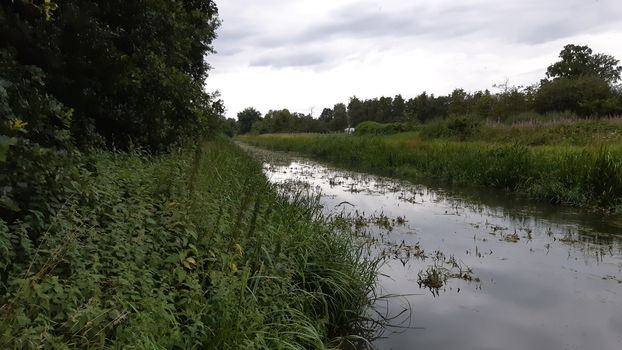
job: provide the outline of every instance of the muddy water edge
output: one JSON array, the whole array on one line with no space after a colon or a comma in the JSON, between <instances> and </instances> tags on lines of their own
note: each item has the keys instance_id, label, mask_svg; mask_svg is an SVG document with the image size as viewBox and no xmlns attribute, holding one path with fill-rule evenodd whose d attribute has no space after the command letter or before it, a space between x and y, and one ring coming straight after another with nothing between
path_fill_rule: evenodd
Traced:
<instances>
[{"instance_id":1,"label":"muddy water edge","mask_svg":"<svg viewBox=\"0 0 622 350\"><path fill-rule=\"evenodd\" d=\"M378 299L373 313L391 319L373 345L379 349L622 349L622 218L583 210L538 204L499 192L432 187L335 168L291 154L264 150L239 144L263 163L265 173L271 182L289 189L303 189L318 196L326 214L350 223L372 257L382 259L377 295L388 297Z\"/></svg>"}]
</instances>

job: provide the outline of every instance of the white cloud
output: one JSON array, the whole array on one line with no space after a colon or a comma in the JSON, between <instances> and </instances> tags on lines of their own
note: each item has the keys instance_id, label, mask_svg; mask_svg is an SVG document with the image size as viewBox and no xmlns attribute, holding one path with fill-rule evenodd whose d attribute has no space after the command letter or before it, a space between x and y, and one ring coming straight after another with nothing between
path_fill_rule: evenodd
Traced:
<instances>
[{"instance_id":1,"label":"white cloud","mask_svg":"<svg viewBox=\"0 0 622 350\"><path fill-rule=\"evenodd\" d=\"M219 53L207 58L214 68L206 84L208 90L220 90L228 110L227 116L232 117L245 107L252 106L265 113L268 109L285 108L298 112L319 114L322 107L329 107L354 95L365 98L399 94L412 97L424 91L445 95L458 86L470 91L489 88L507 77L512 85L528 85L542 78L547 65L555 61L560 50L566 43L587 44L597 52L602 52L622 58L622 7L617 0L533 0L511 1L477 0L459 2L447 0L438 1L270 0L261 1L241 0L218 1L222 25L214 47Z\"/></svg>"}]
</instances>

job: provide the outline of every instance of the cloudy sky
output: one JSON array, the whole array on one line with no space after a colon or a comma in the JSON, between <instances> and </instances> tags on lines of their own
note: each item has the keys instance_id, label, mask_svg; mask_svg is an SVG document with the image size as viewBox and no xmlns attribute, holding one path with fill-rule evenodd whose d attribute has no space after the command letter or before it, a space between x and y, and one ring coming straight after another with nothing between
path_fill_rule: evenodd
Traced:
<instances>
[{"instance_id":1,"label":"cloudy sky","mask_svg":"<svg viewBox=\"0 0 622 350\"><path fill-rule=\"evenodd\" d=\"M310 113L317 117L323 107L330 107L355 95L361 98L402 95L407 99L421 93L447 94L458 86L470 91L487 89L508 79L511 85L530 85L543 77L547 66L556 60L560 50L568 43L588 45L595 51L610 54L622 60L622 0L386 0L380 1L346 0L216 0L223 22L214 45L218 53L207 58L214 69L207 81L207 89L220 91L227 107L227 117L233 117L245 107L252 106L264 113L271 109L287 108L291 111Z\"/></svg>"}]
</instances>

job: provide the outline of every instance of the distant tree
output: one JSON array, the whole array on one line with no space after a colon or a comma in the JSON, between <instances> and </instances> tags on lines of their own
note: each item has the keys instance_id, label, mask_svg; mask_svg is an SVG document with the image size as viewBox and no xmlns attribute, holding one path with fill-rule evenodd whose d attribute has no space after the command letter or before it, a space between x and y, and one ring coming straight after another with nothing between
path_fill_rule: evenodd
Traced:
<instances>
[{"instance_id":1,"label":"distant tree","mask_svg":"<svg viewBox=\"0 0 622 350\"><path fill-rule=\"evenodd\" d=\"M334 104L333 111L333 118L330 126L330 130L337 131L342 131L348 127L348 118L346 106L342 103Z\"/></svg>"},{"instance_id":2,"label":"distant tree","mask_svg":"<svg viewBox=\"0 0 622 350\"><path fill-rule=\"evenodd\" d=\"M415 97L412 104L414 108L416 117L420 123L424 123L432 119L442 117L446 117L448 113L449 97L443 96L435 97L433 94L429 95L425 92Z\"/></svg>"},{"instance_id":3,"label":"distant tree","mask_svg":"<svg viewBox=\"0 0 622 350\"><path fill-rule=\"evenodd\" d=\"M376 116L376 120L382 123L385 123L393 121L392 109L393 101L392 97L387 97L381 96L377 101Z\"/></svg>"},{"instance_id":4,"label":"distant tree","mask_svg":"<svg viewBox=\"0 0 622 350\"><path fill-rule=\"evenodd\" d=\"M393 98L393 101L391 109L392 119L395 121L403 121L405 118L406 104L404 98L399 94Z\"/></svg>"},{"instance_id":5,"label":"distant tree","mask_svg":"<svg viewBox=\"0 0 622 350\"><path fill-rule=\"evenodd\" d=\"M474 114L481 118L487 118L492 117L495 100L488 89L483 92L480 91L474 94Z\"/></svg>"},{"instance_id":6,"label":"distant tree","mask_svg":"<svg viewBox=\"0 0 622 350\"><path fill-rule=\"evenodd\" d=\"M333 118L333 110L329 108L324 108L322 112L319 117L319 120L327 125L328 125L332 122Z\"/></svg>"},{"instance_id":7,"label":"distant tree","mask_svg":"<svg viewBox=\"0 0 622 350\"><path fill-rule=\"evenodd\" d=\"M469 94L462 89L455 89L449 97L449 104L448 111L450 115L463 116L468 114L468 104Z\"/></svg>"},{"instance_id":8,"label":"distant tree","mask_svg":"<svg viewBox=\"0 0 622 350\"><path fill-rule=\"evenodd\" d=\"M262 116L260 112L252 107L248 107L242 111L237 114L237 117L239 126L238 131L240 134L244 134L250 132L253 124L254 123L260 120Z\"/></svg>"},{"instance_id":9,"label":"distant tree","mask_svg":"<svg viewBox=\"0 0 622 350\"><path fill-rule=\"evenodd\" d=\"M559 56L561 60L549 66L547 69L546 77L549 79L577 78L583 76L597 76L604 80L610 84L616 83L620 78L622 69L619 65L619 60L612 56L604 54L593 54L592 49L587 46L582 46L570 44L564 47Z\"/></svg>"},{"instance_id":10,"label":"distant tree","mask_svg":"<svg viewBox=\"0 0 622 350\"><path fill-rule=\"evenodd\" d=\"M584 76L573 79L567 78L562 78L546 82L542 84L535 98L535 107L540 113L569 111L584 117L606 115L620 112L618 106L617 97L605 80L595 76Z\"/></svg>"},{"instance_id":11,"label":"distant tree","mask_svg":"<svg viewBox=\"0 0 622 350\"><path fill-rule=\"evenodd\" d=\"M351 127L357 125L361 122L367 120L367 114L363 102L355 96L350 98L347 108L347 127Z\"/></svg>"},{"instance_id":12,"label":"distant tree","mask_svg":"<svg viewBox=\"0 0 622 350\"><path fill-rule=\"evenodd\" d=\"M289 132L293 131L294 125L294 117L291 112L287 109L283 109L281 110L271 110L267 112L264 118L264 122L266 126L268 132L272 133L276 133Z\"/></svg>"},{"instance_id":13,"label":"distant tree","mask_svg":"<svg viewBox=\"0 0 622 350\"><path fill-rule=\"evenodd\" d=\"M238 125L237 121L233 118L228 118L224 119L224 117L221 122L221 129L224 134L230 137L231 137L235 136L238 132Z\"/></svg>"},{"instance_id":14,"label":"distant tree","mask_svg":"<svg viewBox=\"0 0 622 350\"><path fill-rule=\"evenodd\" d=\"M504 84L493 85L497 88L502 90L495 95L495 103L493 104L492 115L498 119L506 120L510 116L519 114L528 110L529 106L526 100L526 96L523 92L523 86L510 86L507 80Z\"/></svg>"}]
</instances>

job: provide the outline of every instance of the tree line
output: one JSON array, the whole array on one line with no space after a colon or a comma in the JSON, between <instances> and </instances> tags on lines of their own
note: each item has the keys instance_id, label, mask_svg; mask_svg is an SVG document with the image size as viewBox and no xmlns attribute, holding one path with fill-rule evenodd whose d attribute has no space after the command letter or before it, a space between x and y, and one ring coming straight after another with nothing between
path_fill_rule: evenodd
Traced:
<instances>
[{"instance_id":1,"label":"tree line","mask_svg":"<svg viewBox=\"0 0 622 350\"><path fill-rule=\"evenodd\" d=\"M412 98L406 99L401 95L368 99L350 98L347 104L338 102L331 108L324 108L317 120L306 114L293 113L286 109L269 111L264 117L255 108L248 108L238 113L237 124L230 120L228 126L229 133L329 132L338 131L369 121L384 123L425 123L432 120L457 116L475 119L490 119L498 121L505 121L522 114L540 115L559 113L582 118L610 116L622 114L622 90L618 84L622 70L617 59L610 55L595 53L587 46L569 44L564 47L559 56L560 60L550 65L547 69L546 75L539 83L526 87L510 85L507 81L494 86L495 92L489 90L468 92L463 89L456 89L448 95L437 96L424 92Z\"/></svg>"}]
</instances>

